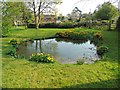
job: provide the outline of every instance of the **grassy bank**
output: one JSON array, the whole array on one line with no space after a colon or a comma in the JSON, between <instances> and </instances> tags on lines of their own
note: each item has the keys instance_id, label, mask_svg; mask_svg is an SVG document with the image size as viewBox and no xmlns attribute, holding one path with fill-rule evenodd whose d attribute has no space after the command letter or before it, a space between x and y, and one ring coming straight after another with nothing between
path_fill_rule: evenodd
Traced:
<instances>
[{"instance_id":1,"label":"grassy bank","mask_svg":"<svg viewBox=\"0 0 120 90\"><path fill-rule=\"evenodd\" d=\"M29 39L33 38L33 39L37 38L52 37L56 33L63 30L72 30L70 29L43 29L39 30L29 29L26 30L22 29L15 29L8 34L8 37L4 38L2 38L2 50L3 54L2 63L2 71L3 69L2 78L2 87L7 88L58 88L73 87L90 88L114 88L118 87L118 46L117 48L118 42L118 35L117 37L118 32L108 31L102 31L102 33L104 37L103 44L109 47L110 49L110 51L106 54L107 60L106 58L93 64L87 65L88 64L79 65L59 64L45 64L33 62L28 61L24 59L15 59L5 55L4 51L5 52L11 48L8 42L12 39L14 38L20 41L25 39ZM83 29L82 29L80 30L85 30Z\"/></svg>"}]
</instances>

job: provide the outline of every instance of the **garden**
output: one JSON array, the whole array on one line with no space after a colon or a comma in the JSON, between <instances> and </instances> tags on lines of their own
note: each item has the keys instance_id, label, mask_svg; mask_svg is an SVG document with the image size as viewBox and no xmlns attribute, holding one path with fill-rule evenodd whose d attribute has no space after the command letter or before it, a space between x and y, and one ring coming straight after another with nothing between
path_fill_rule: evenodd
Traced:
<instances>
[{"instance_id":1,"label":"garden","mask_svg":"<svg viewBox=\"0 0 120 90\"><path fill-rule=\"evenodd\" d=\"M116 20L116 25L114 29L111 29L109 25L111 21L108 23L104 20L93 22L88 22L92 19L88 19L88 21L80 22L76 21L72 18L67 21L62 19L60 23L40 23L42 24L37 23L31 24L33 16L28 16L31 15L29 11L26 7L12 9L14 11L10 11L12 6L16 7L20 5L24 5L23 3L15 2L10 3L10 2L4 4L11 7L5 7L8 11L3 12L7 12L4 17L3 24L1 41L2 69L2 83L1 87L4 88L119 88L119 63L120 57L118 52L120 49L118 45L118 34L120 34L119 29L120 24L119 17L117 22ZM17 25L13 25L11 21L14 19L21 19L17 17L13 18L15 16L19 16L19 12L17 12L18 9L26 10L26 12L23 12L23 20L24 24ZM10 14L12 16L14 16L10 18L6 16ZM16 11L16 13L12 14L10 13ZM100 23L105 21L106 24ZM103 6L107 4L109 3L104 3ZM80 18L83 19L85 18Z\"/></svg>"},{"instance_id":2,"label":"garden","mask_svg":"<svg viewBox=\"0 0 120 90\"><path fill-rule=\"evenodd\" d=\"M106 54L102 56L101 60L97 61L92 64L86 64L80 61L77 62L79 63L69 64L63 64L55 63L53 57L42 53L33 54L31 58L29 60L24 58L25 57L19 57L15 56L16 50L15 51L14 50L14 43L16 46L16 42L17 40L17 45L21 42L23 42L27 40L36 39L36 35L38 35L37 38L45 38L52 37L55 35L61 34L61 31L69 32L72 30L68 29L64 29L66 30L60 29L42 29L35 31L31 29L26 30L24 29L19 29L18 27L18 30L14 30L8 37L2 38L2 48L3 52L2 61L2 68L3 72L2 77L2 83L3 87L14 88L20 87L27 88L25 87L32 88L49 88L54 87L52 88L58 87L66 88L65 87L79 88L83 87L92 88L103 87L101 88L112 87L117 88L118 80L118 74L119 76L118 69L118 46L117 48L118 43L118 39L117 34L120 32L107 31L103 31L101 32L103 40L102 39L103 46L105 46L110 49L109 50L109 51L105 53ZM94 31L98 33L100 31L98 30L88 29L87 32L90 31L90 32ZM86 29L82 28L83 29L77 29L77 32L82 30L83 33L84 29L86 33ZM33 36L33 31L35 34L35 36ZM8 51L13 51L12 53L10 52L8 53ZM9 54L10 55L6 55L6 53ZM42 62L42 63L39 62L43 61Z\"/></svg>"}]
</instances>

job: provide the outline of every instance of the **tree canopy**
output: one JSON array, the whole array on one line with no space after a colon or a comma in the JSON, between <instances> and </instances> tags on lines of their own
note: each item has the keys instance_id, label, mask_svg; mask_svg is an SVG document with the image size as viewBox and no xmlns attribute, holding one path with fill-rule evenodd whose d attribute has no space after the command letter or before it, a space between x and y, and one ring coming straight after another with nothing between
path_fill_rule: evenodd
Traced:
<instances>
[{"instance_id":1,"label":"tree canopy","mask_svg":"<svg viewBox=\"0 0 120 90\"><path fill-rule=\"evenodd\" d=\"M116 7L114 6L109 2L105 2L104 4L100 5L99 5L98 9L95 14L95 17L98 19L105 20L109 20L117 16L118 15L118 11Z\"/></svg>"},{"instance_id":2,"label":"tree canopy","mask_svg":"<svg viewBox=\"0 0 120 90\"><path fill-rule=\"evenodd\" d=\"M2 32L3 34L8 32L9 29L14 25L15 25L16 21L20 21L25 24L26 22L27 24L32 16L30 11L26 6L24 2L9 2L5 1L7 2L2 2Z\"/></svg>"}]
</instances>

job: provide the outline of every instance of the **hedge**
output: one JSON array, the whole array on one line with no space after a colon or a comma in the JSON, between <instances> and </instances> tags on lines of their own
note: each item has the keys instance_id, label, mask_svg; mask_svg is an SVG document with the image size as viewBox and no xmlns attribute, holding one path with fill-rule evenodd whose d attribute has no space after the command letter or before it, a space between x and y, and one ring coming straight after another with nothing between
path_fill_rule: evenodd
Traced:
<instances>
[{"instance_id":1,"label":"hedge","mask_svg":"<svg viewBox=\"0 0 120 90\"><path fill-rule=\"evenodd\" d=\"M45 24L41 24L40 23L39 28L74 28L75 26L71 23L46 23ZM31 28L35 28L36 25L34 24L28 24L28 26L26 27Z\"/></svg>"},{"instance_id":2,"label":"hedge","mask_svg":"<svg viewBox=\"0 0 120 90\"><path fill-rule=\"evenodd\" d=\"M89 27L89 22L80 22L76 23L68 22L65 22L61 23L47 23L41 24L40 23L39 28L69 28L82 27ZM36 25L34 24L28 24L27 27L30 28L35 28ZM104 26L102 25L98 25L99 24L92 22L94 23L90 23L91 26L93 27L97 25L97 26Z\"/></svg>"}]
</instances>

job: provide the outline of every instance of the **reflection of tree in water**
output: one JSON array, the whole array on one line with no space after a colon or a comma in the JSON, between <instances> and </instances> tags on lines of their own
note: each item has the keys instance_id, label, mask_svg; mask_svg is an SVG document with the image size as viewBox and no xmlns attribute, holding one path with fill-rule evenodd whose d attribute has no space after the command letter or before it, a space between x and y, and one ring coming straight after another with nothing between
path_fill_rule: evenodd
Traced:
<instances>
[{"instance_id":1,"label":"reflection of tree in water","mask_svg":"<svg viewBox=\"0 0 120 90\"><path fill-rule=\"evenodd\" d=\"M39 49L41 53L42 51L43 53L42 48L41 40L35 40L35 47L36 53ZM39 41L39 42L38 43L38 41Z\"/></svg>"},{"instance_id":2,"label":"reflection of tree in water","mask_svg":"<svg viewBox=\"0 0 120 90\"><path fill-rule=\"evenodd\" d=\"M74 44L82 44L87 42L88 40L87 39L79 40L74 40L66 38L56 38L57 43L58 42L62 41L66 42L70 42Z\"/></svg>"},{"instance_id":3,"label":"reflection of tree in water","mask_svg":"<svg viewBox=\"0 0 120 90\"><path fill-rule=\"evenodd\" d=\"M55 55L56 54L57 46L58 44L52 41L47 42L41 43L41 49L43 52Z\"/></svg>"}]
</instances>

